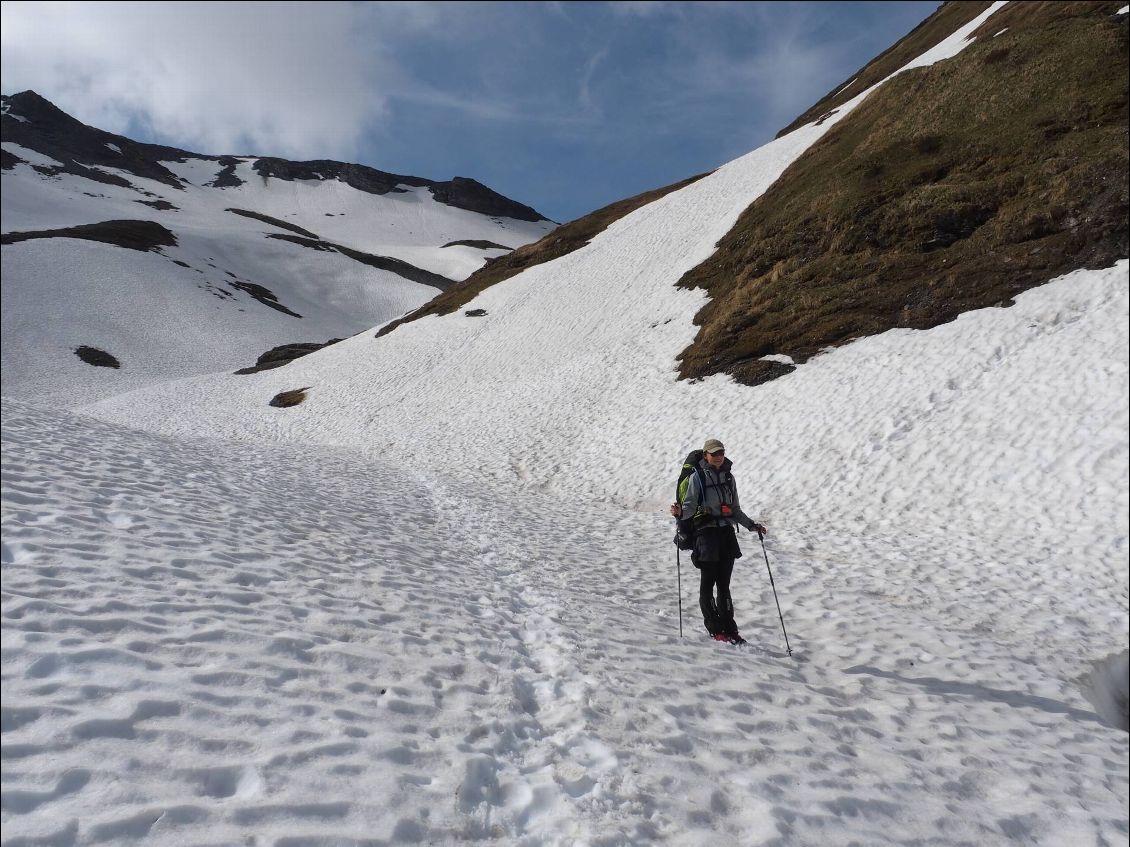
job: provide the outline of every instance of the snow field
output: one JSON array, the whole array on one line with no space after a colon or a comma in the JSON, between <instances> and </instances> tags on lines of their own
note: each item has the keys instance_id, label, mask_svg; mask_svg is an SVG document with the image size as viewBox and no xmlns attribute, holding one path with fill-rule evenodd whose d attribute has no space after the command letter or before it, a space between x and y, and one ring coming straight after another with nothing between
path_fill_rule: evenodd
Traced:
<instances>
[{"instance_id":1,"label":"snow field","mask_svg":"<svg viewBox=\"0 0 1130 847\"><path fill-rule=\"evenodd\" d=\"M684 641L677 639L676 575L666 520L494 486L488 480L471 496L463 483L397 463L316 448L166 439L8 401L4 411L4 843L232 843L252 831L265 844L463 843L540 844L895 844L1116 843L1125 833L1127 736L1106 726L1028 632L1012 628L1017 574L989 573L958 550L927 550L872 537L854 550L814 534L786 544L769 536L769 551L796 659L787 659L757 540L744 533L733 593L749 649L716 645L698 632L695 569L682 562ZM980 583L956 615L939 574ZM1088 611L1117 617L1117 604L1097 595ZM1080 625L1038 614L1048 630Z\"/></svg>"}]
</instances>

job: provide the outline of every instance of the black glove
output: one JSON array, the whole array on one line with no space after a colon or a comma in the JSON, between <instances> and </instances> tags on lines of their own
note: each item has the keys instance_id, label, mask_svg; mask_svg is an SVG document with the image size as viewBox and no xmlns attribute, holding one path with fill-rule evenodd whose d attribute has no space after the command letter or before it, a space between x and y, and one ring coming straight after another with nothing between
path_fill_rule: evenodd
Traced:
<instances>
[{"instance_id":1,"label":"black glove","mask_svg":"<svg viewBox=\"0 0 1130 847\"><path fill-rule=\"evenodd\" d=\"M686 519L677 521L677 530L674 541L676 545L683 550L690 550L694 548L694 533L693 520Z\"/></svg>"}]
</instances>

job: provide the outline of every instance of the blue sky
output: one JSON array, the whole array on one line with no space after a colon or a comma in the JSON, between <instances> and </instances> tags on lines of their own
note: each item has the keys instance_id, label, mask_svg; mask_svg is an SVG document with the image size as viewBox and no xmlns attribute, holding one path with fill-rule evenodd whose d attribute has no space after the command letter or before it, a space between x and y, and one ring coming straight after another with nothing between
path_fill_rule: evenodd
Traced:
<instances>
[{"instance_id":1,"label":"blue sky","mask_svg":"<svg viewBox=\"0 0 1130 847\"><path fill-rule=\"evenodd\" d=\"M714 168L770 140L777 131L927 17L938 2L602 3L57 3L3 2L2 92L33 89L79 119L109 131L199 152L275 155L296 159L334 158L430 179L470 176L560 222L618 200Z\"/></svg>"}]
</instances>

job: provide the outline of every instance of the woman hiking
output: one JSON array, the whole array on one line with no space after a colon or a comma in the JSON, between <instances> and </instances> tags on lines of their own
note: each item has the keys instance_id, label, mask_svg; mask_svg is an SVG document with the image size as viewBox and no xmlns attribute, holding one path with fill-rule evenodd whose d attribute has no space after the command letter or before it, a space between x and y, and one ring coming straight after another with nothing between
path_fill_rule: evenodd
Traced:
<instances>
[{"instance_id":1,"label":"woman hiking","mask_svg":"<svg viewBox=\"0 0 1130 847\"><path fill-rule=\"evenodd\" d=\"M718 439L707 439L703 446L703 455L685 481L685 490L681 485L679 493L680 502L672 506L672 512L683 525L693 521L694 545L690 560L700 571L700 604L706 629L716 640L737 643L745 643L737 628L729 586L735 560L742 555L737 542L735 527L738 523L763 537L766 532L765 527L749 518L740 507L735 480L731 472L732 462L726 457L724 445Z\"/></svg>"}]
</instances>

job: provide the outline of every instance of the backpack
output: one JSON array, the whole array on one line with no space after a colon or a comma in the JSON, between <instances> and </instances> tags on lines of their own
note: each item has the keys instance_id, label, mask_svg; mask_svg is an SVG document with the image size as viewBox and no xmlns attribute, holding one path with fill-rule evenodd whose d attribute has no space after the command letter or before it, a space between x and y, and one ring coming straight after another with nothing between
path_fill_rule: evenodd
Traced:
<instances>
[{"instance_id":1,"label":"backpack","mask_svg":"<svg viewBox=\"0 0 1130 847\"><path fill-rule=\"evenodd\" d=\"M704 451L700 449L691 451L684 460L676 486L675 499L676 503L682 503L692 474L698 475L700 490L705 490L705 484L698 466L704 455ZM695 524L693 516L684 516L677 520L677 527L674 543L682 550L693 550L695 543Z\"/></svg>"}]
</instances>

